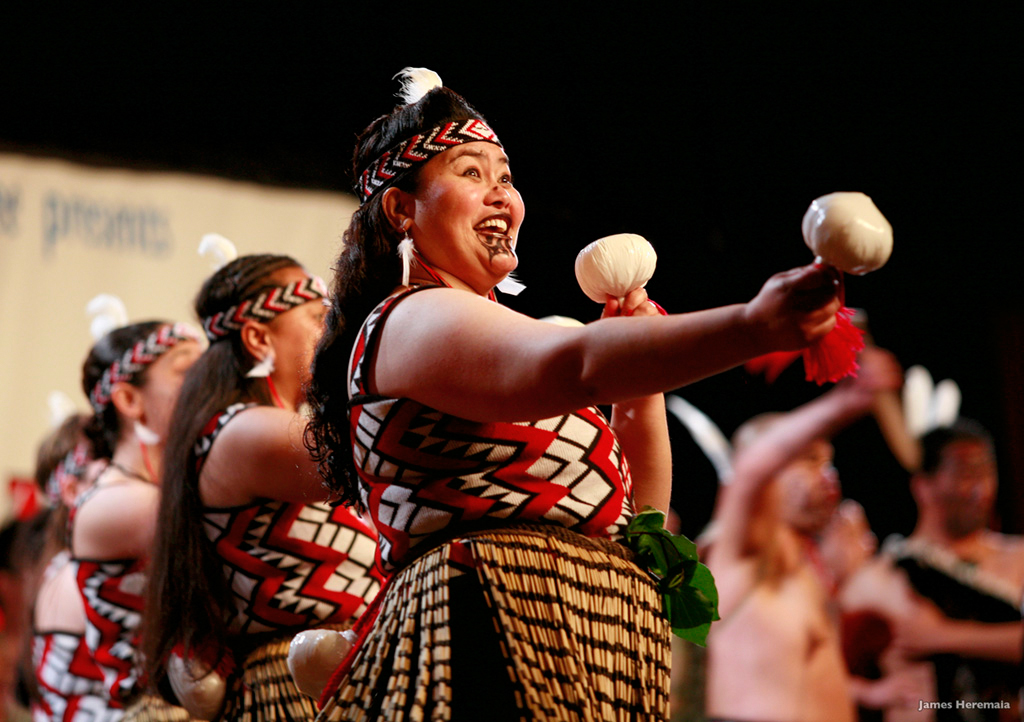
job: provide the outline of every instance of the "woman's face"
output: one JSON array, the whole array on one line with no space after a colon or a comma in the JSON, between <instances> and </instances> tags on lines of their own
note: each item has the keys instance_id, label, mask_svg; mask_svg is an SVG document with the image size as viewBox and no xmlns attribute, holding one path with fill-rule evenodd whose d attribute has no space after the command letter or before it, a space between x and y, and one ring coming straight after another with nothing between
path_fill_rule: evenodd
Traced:
<instances>
[{"instance_id":1,"label":"woman's face","mask_svg":"<svg viewBox=\"0 0 1024 722\"><path fill-rule=\"evenodd\" d=\"M173 408L187 371L202 353L202 348L198 342L189 340L182 340L152 363L147 370L144 382L140 389L144 404L142 422L162 439L167 438Z\"/></svg>"},{"instance_id":2,"label":"woman's face","mask_svg":"<svg viewBox=\"0 0 1024 722\"><path fill-rule=\"evenodd\" d=\"M273 318L267 325L275 357L275 370L273 375L276 383L280 380L281 394L297 392L296 403L301 402L301 387L308 379L314 349L322 333L326 309L320 299L315 299L284 312ZM273 284L286 285L306 279L308 275L301 267L288 267L273 274Z\"/></svg>"},{"instance_id":3,"label":"woman's face","mask_svg":"<svg viewBox=\"0 0 1024 722\"><path fill-rule=\"evenodd\" d=\"M412 225L409 230L417 249L433 267L458 278L480 294L485 293L517 267L515 249L518 233L525 211L521 196L514 187L507 157L501 147L488 142L470 142L441 153L425 163L418 176Z\"/></svg>"}]
</instances>

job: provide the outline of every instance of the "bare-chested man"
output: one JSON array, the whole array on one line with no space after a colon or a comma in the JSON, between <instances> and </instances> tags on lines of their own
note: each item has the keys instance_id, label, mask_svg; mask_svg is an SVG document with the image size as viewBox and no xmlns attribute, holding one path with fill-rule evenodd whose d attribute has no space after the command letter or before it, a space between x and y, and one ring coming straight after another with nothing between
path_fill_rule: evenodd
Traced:
<instances>
[{"instance_id":1,"label":"bare-chested man","mask_svg":"<svg viewBox=\"0 0 1024 722\"><path fill-rule=\"evenodd\" d=\"M925 668L935 686L913 713L887 716L887 720L992 720L1017 719L1019 668L1024 631L1019 610L1024 589L1024 539L988 530L996 496L997 477L993 448L989 436L977 423L961 421L952 427L932 431L922 441L922 469L910 480L918 511L918 521L912 536L887 540L881 556L852 577L841 598L845 612L875 611L890 622L896 639L881 657L882 669Z\"/></svg>"},{"instance_id":2,"label":"bare-chested man","mask_svg":"<svg viewBox=\"0 0 1024 722\"><path fill-rule=\"evenodd\" d=\"M849 380L789 414L756 418L737 431L732 480L724 492L714 518L715 528L707 560L719 589L721 621L712 626L708 644L707 711L711 719L786 722L849 722L855 717L850 684L841 654L837 623L830 614L830 588L812 540L830 520L839 498L838 478L832 464L833 453L828 438L847 424L870 411L876 391L898 387L900 376L898 367L889 356L876 354L863 368L859 378Z\"/></svg>"}]
</instances>

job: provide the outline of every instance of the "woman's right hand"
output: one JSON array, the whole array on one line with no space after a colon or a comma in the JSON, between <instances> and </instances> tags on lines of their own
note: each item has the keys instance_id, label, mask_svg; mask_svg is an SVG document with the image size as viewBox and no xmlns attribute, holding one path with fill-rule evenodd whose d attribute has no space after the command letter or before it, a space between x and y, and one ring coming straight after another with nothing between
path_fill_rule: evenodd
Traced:
<instances>
[{"instance_id":1,"label":"woman's right hand","mask_svg":"<svg viewBox=\"0 0 1024 722\"><path fill-rule=\"evenodd\" d=\"M841 273L833 267L816 264L811 264L773 275L763 286L755 298L746 304L744 314L754 333L758 334L770 350L797 350L805 347L829 333L835 325L835 317L841 306L839 297L842 281Z\"/></svg>"}]
</instances>

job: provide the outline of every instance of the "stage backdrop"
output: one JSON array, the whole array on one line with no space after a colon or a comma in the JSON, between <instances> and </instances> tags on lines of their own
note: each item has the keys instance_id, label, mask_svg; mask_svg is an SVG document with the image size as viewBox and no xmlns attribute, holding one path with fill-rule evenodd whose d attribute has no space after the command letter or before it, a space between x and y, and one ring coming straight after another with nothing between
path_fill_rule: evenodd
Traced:
<instances>
[{"instance_id":1,"label":"stage backdrop","mask_svg":"<svg viewBox=\"0 0 1024 722\"><path fill-rule=\"evenodd\" d=\"M196 255L201 235L215 231L235 241L240 253L269 252L288 253L330 282L329 268L340 247L341 236L357 203L352 195L274 188L201 176L87 167L63 161L0 153L0 444L0 520L11 513L8 480L32 474L36 444L49 430L48 394L53 390L66 392L83 412L89 409L80 384L80 366L91 343L85 306L98 293L113 293L124 299L130 321L158 318L194 321L190 306L201 282L212 271L208 261Z\"/></svg>"}]
</instances>

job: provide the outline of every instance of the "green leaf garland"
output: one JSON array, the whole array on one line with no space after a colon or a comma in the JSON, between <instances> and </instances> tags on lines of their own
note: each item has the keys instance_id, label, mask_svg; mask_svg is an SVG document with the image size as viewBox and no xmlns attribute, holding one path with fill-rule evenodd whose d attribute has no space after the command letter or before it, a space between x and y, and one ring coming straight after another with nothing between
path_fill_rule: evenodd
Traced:
<instances>
[{"instance_id":1,"label":"green leaf garland","mask_svg":"<svg viewBox=\"0 0 1024 722\"><path fill-rule=\"evenodd\" d=\"M637 554L637 564L648 571L658 582L658 588L663 598L663 614L669 622L674 635L704 647L711 622L718 620L718 594L710 569L699 562L696 545L683 535L674 535L664 529L664 513L648 506L638 513L627 525L624 542Z\"/></svg>"}]
</instances>

